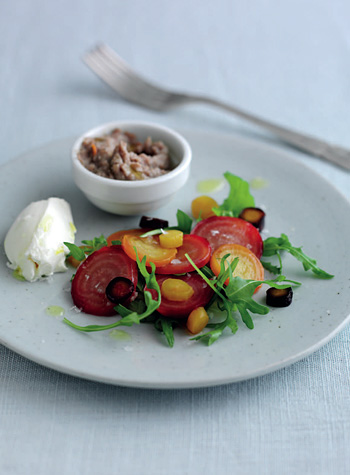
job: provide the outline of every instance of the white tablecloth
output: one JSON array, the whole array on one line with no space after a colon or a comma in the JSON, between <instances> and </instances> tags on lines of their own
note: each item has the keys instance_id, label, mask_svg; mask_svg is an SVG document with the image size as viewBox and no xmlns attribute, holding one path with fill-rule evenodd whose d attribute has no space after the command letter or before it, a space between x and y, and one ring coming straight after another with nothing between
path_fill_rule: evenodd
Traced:
<instances>
[{"instance_id":1,"label":"white tablecloth","mask_svg":"<svg viewBox=\"0 0 350 475\"><path fill-rule=\"evenodd\" d=\"M1 58L0 81L1 125L0 130L0 165L28 150L57 139L75 136L100 123L118 119L147 119L174 127L239 134L279 144L275 138L231 116L204 106L189 106L164 114L148 111L122 101L90 72L79 58L98 41L108 43L133 66L154 81L178 89L210 94L280 123L350 147L350 31L349 27L350 5L346 0L279 1L275 0L218 0L207 5L203 2L179 0L172 2L131 0L127 1L98 0L47 2L36 0L15 0L0 3ZM350 333L347 327L327 345L309 357L287 368L257 379L215 388L169 391L129 389L90 382L46 369L0 345L0 474L7 474L217 474L345 474L350 472L349 444L350 440ZM293 151L296 158L330 179L337 188L350 198L350 173L312 157Z\"/></svg>"}]
</instances>

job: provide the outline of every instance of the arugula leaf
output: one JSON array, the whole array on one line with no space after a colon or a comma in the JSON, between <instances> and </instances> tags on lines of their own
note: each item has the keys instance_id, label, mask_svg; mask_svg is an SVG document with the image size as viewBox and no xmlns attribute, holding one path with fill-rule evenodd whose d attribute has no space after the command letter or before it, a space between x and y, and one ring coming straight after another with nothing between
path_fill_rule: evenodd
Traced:
<instances>
[{"instance_id":1,"label":"arugula leaf","mask_svg":"<svg viewBox=\"0 0 350 475\"><path fill-rule=\"evenodd\" d=\"M228 327L234 335L238 329L238 325L236 320L233 315L236 309L235 305L228 301L223 299L222 302L222 308L226 313L226 317L224 321L216 324L210 324L213 329L201 335L197 335L196 337L192 338L192 340L200 340L207 343L208 347L209 346L214 343L222 335L224 330Z\"/></svg>"},{"instance_id":2,"label":"arugula leaf","mask_svg":"<svg viewBox=\"0 0 350 475\"><path fill-rule=\"evenodd\" d=\"M174 345L175 340L173 330L173 326L172 321L168 318L159 317L154 323L155 329L163 333L167 341L168 345L172 348Z\"/></svg>"},{"instance_id":3,"label":"arugula leaf","mask_svg":"<svg viewBox=\"0 0 350 475\"><path fill-rule=\"evenodd\" d=\"M222 334L225 328L229 327L234 334L238 329L237 323L233 316L233 311L235 310L235 306L230 303L216 286L222 286L221 281L225 282L227 278L227 270L222 267L220 271L224 271L225 278L219 275L218 278L210 279L196 266L188 254L185 254L186 258L197 272L214 291L216 295L221 301L222 306L226 313L226 319L222 322L214 326L214 329L206 333L192 338L191 340L201 340L206 341L208 345L213 344ZM228 267L230 273L237 266L238 259L235 259ZM216 300L212 300L213 303Z\"/></svg>"},{"instance_id":4,"label":"arugula leaf","mask_svg":"<svg viewBox=\"0 0 350 475\"><path fill-rule=\"evenodd\" d=\"M100 249L108 245L107 241L103 235L99 236L101 237L95 237L91 240L82 240L81 242L90 248L87 253L90 254L95 251Z\"/></svg>"},{"instance_id":5,"label":"arugula leaf","mask_svg":"<svg viewBox=\"0 0 350 475\"><path fill-rule=\"evenodd\" d=\"M176 214L177 220L177 225L176 229L178 229L184 233L185 234L190 234L192 227L193 220L192 219L189 215L182 211L183 210L178 209Z\"/></svg>"},{"instance_id":6,"label":"arugula leaf","mask_svg":"<svg viewBox=\"0 0 350 475\"><path fill-rule=\"evenodd\" d=\"M257 302L253 297L256 288L263 284L267 284L271 287L279 289L284 289L290 287L290 283L298 286L302 283L288 279L284 276L281 275L274 279L267 279L262 281L254 280L245 280L238 276L231 279L225 289L225 293L230 302L235 304L241 316L243 321L247 326L249 328L254 328L254 326L248 311L256 314L265 315L270 312L268 307Z\"/></svg>"},{"instance_id":7,"label":"arugula leaf","mask_svg":"<svg viewBox=\"0 0 350 475\"><path fill-rule=\"evenodd\" d=\"M226 267L226 261L230 254L227 254L222 257L220 264L220 271L218 276L217 277L217 285L222 289L227 279L232 279L234 270L237 266L239 261L238 257L234 258L232 262Z\"/></svg>"},{"instance_id":8,"label":"arugula leaf","mask_svg":"<svg viewBox=\"0 0 350 475\"><path fill-rule=\"evenodd\" d=\"M222 205L216 208L213 208L214 213L219 216L229 216L238 217L241 212L244 208L251 207L255 207L255 201L253 197L250 193L249 186L248 182L237 176L230 173L231 172L225 172L224 176L228 183L230 187L229 195L224 201Z\"/></svg>"},{"instance_id":9,"label":"arugula leaf","mask_svg":"<svg viewBox=\"0 0 350 475\"><path fill-rule=\"evenodd\" d=\"M128 318L135 323L140 323L140 321L151 315L159 306L161 302L161 293L159 285L156 279L155 270L155 265L152 263L150 263L151 267L151 273L149 273L147 268L145 264L146 262L146 256L143 257L142 261L140 261L135 248L136 257L139 270L141 274L145 280L146 286L150 289L156 290L157 294L157 300L153 300L152 295L148 290L144 290L144 295L146 310L140 314L135 311L131 311L127 317L123 317L119 322L121 322L126 318ZM121 308L123 306L119 305L114 308L120 313L120 310L124 311L125 307Z\"/></svg>"},{"instance_id":10,"label":"arugula leaf","mask_svg":"<svg viewBox=\"0 0 350 475\"><path fill-rule=\"evenodd\" d=\"M226 318L223 322L209 325L213 329L203 334L192 338L194 340L204 340L209 345L215 342L222 334L226 327L230 328L233 334L238 330L238 325L233 315L234 311L238 311L244 323L249 329L253 329L254 325L251 313L262 315L266 315L270 311L268 307L257 302L252 298L256 288L264 282L272 287L283 289L291 286L290 283L300 286L300 283L286 279L283 275L273 280L257 281L251 281L243 279L239 277L235 277L231 279L229 284L224 290L226 298L221 295L223 305L226 312ZM278 284L282 281L288 282L288 284Z\"/></svg>"},{"instance_id":11,"label":"arugula leaf","mask_svg":"<svg viewBox=\"0 0 350 475\"><path fill-rule=\"evenodd\" d=\"M270 237L265 240L263 254L264 257L277 256L280 262L280 267L274 266L271 264L262 261L263 266L268 270L277 273L282 273L282 264L280 255L280 251L287 251L294 257L301 262L305 271L311 270L317 277L325 279L330 279L334 277L334 275L328 273L317 266L316 260L308 256L302 251L302 247L295 247L291 244L287 235L282 233L280 237Z\"/></svg>"},{"instance_id":12,"label":"arugula leaf","mask_svg":"<svg viewBox=\"0 0 350 475\"><path fill-rule=\"evenodd\" d=\"M207 276L205 277L211 278L215 277L215 275L211 269L211 268L206 265L201 268L201 271Z\"/></svg>"},{"instance_id":13,"label":"arugula leaf","mask_svg":"<svg viewBox=\"0 0 350 475\"><path fill-rule=\"evenodd\" d=\"M282 270L282 266L277 266L272 264L272 263L266 261L262 261L262 260L260 261L264 268L270 272L274 274L281 274ZM278 255L280 258L279 254Z\"/></svg>"},{"instance_id":14,"label":"arugula leaf","mask_svg":"<svg viewBox=\"0 0 350 475\"><path fill-rule=\"evenodd\" d=\"M230 280L225 289L225 293L227 297L231 302L236 304L237 309L241 316L242 320L248 328L253 329L254 327L253 321L248 311L248 310L253 313L263 315L269 313L269 308L257 302L252 298L257 287L261 285L263 281L247 280L237 276ZM275 281L264 281L264 283L268 283L272 286L276 286ZM282 288L278 284L277 287Z\"/></svg>"},{"instance_id":15,"label":"arugula leaf","mask_svg":"<svg viewBox=\"0 0 350 475\"><path fill-rule=\"evenodd\" d=\"M295 285L301 285L299 282L288 280L283 276L279 276L272 280L267 280L261 281L245 279L237 276L233 278L233 272L238 262L238 258L234 259L227 267L225 263L227 256L222 259L220 273L216 278L210 279L197 267L189 256L185 254L186 257L196 271L214 291L222 306L226 313L225 320L216 324L210 324L211 330L201 335L196 336L191 340L203 340L209 345L215 342L222 334L226 327L230 328L233 334L238 330L238 325L233 315L237 310L240 315L242 320L249 329L254 329L254 324L250 313L265 315L269 312L269 308L259 303L252 298L257 287L264 283L268 284L272 287L283 289L289 287L291 283ZM229 276L229 283L224 286L224 284Z\"/></svg>"},{"instance_id":16,"label":"arugula leaf","mask_svg":"<svg viewBox=\"0 0 350 475\"><path fill-rule=\"evenodd\" d=\"M139 294L136 299L132 301L129 305L128 311L130 314L130 311L135 312L139 314L143 313L146 309L144 298L141 297L140 293ZM142 292L142 297L143 297L143 288L139 288L137 285L138 292ZM122 317L123 315L123 314L119 312Z\"/></svg>"},{"instance_id":17,"label":"arugula leaf","mask_svg":"<svg viewBox=\"0 0 350 475\"><path fill-rule=\"evenodd\" d=\"M83 261L86 257L84 250L72 243L66 242L62 243L65 244L69 250L70 251L67 257L70 256L71 256L77 260L78 261Z\"/></svg>"},{"instance_id":18,"label":"arugula leaf","mask_svg":"<svg viewBox=\"0 0 350 475\"><path fill-rule=\"evenodd\" d=\"M83 246L80 247L72 243L66 242L62 243L67 246L70 252L67 257L71 256L75 258L75 259L79 261L83 261L86 257L86 255L90 255L95 251L100 249L108 245L107 241L103 235L99 236L101 237L96 237L91 240L82 240Z\"/></svg>"},{"instance_id":19,"label":"arugula leaf","mask_svg":"<svg viewBox=\"0 0 350 475\"><path fill-rule=\"evenodd\" d=\"M140 272L144 278L148 288L156 290L158 296L157 300L153 300L152 295L148 290L144 291L145 304L146 308L140 315L135 311L130 310L120 304L115 307L116 311L123 317L116 322L108 325L93 325L81 326L77 325L65 318L63 320L64 323L78 330L86 332L90 332L106 330L121 326L131 326L135 324L140 324L142 320L150 315L159 307L161 300L161 292L155 276L155 267L153 263L151 263L151 273L148 272L145 264L146 260L146 256L140 261L136 253L137 262Z\"/></svg>"}]
</instances>

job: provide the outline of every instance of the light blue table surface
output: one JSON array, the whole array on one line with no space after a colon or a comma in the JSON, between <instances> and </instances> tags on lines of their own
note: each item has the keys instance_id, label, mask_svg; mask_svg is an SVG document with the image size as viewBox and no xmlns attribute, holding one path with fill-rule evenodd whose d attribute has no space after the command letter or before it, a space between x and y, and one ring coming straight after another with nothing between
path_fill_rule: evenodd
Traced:
<instances>
[{"instance_id":1,"label":"light blue table surface","mask_svg":"<svg viewBox=\"0 0 350 475\"><path fill-rule=\"evenodd\" d=\"M209 94L277 122L329 140L350 148L350 4L345 0L286 0L220 0L210 3L195 1L88 0L51 2L42 0L1 0L0 5L0 139L2 164L29 150L59 139L76 136L95 125L117 119L140 119L154 121L176 128L236 134L286 147L269 134L222 112L203 106L189 106L163 114L148 111L124 102L95 77L81 61L82 54L99 42L106 42L138 70L154 81L176 89ZM348 326L327 345L309 357L289 367L266 376L240 383L205 389L165 391L121 388L85 381L44 368L21 357L4 347L0 347L0 474L232 474L350 474L349 444L350 440L350 335ZM325 176L350 200L350 174L319 159L289 149L295 158Z\"/></svg>"}]
</instances>

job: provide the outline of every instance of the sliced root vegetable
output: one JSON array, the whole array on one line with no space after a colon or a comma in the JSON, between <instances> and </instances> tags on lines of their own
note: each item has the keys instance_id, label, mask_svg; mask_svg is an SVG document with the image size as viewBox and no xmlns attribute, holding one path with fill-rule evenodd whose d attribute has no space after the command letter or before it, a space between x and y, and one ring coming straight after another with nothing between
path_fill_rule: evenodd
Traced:
<instances>
[{"instance_id":1,"label":"sliced root vegetable","mask_svg":"<svg viewBox=\"0 0 350 475\"><path fill-rule=\"evenodd\" d=\"M202 218L200 219L205 219L211 216L216 216L212 209L219 206L217 202L212 198L206 195L202 195L194 199L191 204L191 208L192 214L195 219Z\"/></svg>"},{"instance_id":2,"label":"sliced root vegetable","mask_svg":"<svg viewBox=\"0 0 350 475\"><path fill-rule=\"evenodd\" d=\"M135 236L139 236L144 234L149 231L150 231L150 229L146 229L136 228L135 229L123 230L118 231L114 233L107 237L107 240L108 246L111 246L113 241L122 241L123 238L126 234Z\"/></svg>"},{"instance_id":3,"label":"sliced root vegetable","mask_svg":"<svg viewBox=\"0 0 350 475\"><path fill-rule=\"evenodd\" d=\"M161 247L169 249L170 248L179 248L183 243L183 232L179 230L169 230L159 235L159 240Z\"/></svg>"},{"instance_id":4,"label":"sliced root vegetable","mask_svg":"<svg viewBox=\"0 0 350 475\"><path fill-rule=\"evenodd\" d=\"M204 307L198 307L192 311L188 317L186 325L188 330L193 334L195 334L199 333L205 328L209 321L209 317Z\"/></svg>"},{"instance_id":5,"label":"sliced root vegetable","mask_svg":"<svg viewBox=\"0 0 350 475\"><path fill-rule=\"evenodd\" d=\"M286 307L288 306L292 303L293 293L291 286L285 289L279 289L270 287L266 292L266 304L273 307Z\"/></svg>"},{"instance_id":6,"label":"sliced root vegetable","mask_svg":"<svg viewBox=\"0 0 350 475\"><path fill-rule=\"evenodd\" d=\"M114 304L106 297L106 289L109 283L116 277L125 277L131 281L135 289L138 281L138 271L136 263L126 255L120 246L113 246L109 247L104 247L92 253L86 259L78 268L72 282L71 291L73 301L76 307L86 313L99 316L108 316L115 315ZM131 298L136 295L135 293Z\"/></svg>"},{"instance_id":7,"label":"sliced root vegetable","mask_svg":"<svg viewBox=\"0 0 350 475\"><path fill-rule=\"evenodd\" d=\"M180 274L194 271L192 266L185 256L187 253L199 269L209 262L211 253L211 249L208 241L204 238L194 235L183 235L183 243L181 247L177 248L177 253L174 259L172 260L166 266L156 268L156 274Z\"/></svg>"},{"instance_id":8,"label":"sliced root vegetable","mask_svg":"<svg viewBox=\"0 0 350 475\"><path fill-rule=\"evenodd\" d=\"M192 297L194 293L193 288L187 283L184 280L172 278L167 278L169 279L164 280L161 287L161 293L162 297L172 301L178 302L185 301Z\"/></svg>"},{"instance_id":9,"label":"sliced root vegetable","mask_svg":"<svg viewBox=\"0 0 350 475\"><path fill-rule=\"evenodd\" d=\"M156 267L161 267L166 265L174 259L177 253L176 248L172 249L166 249L161 247L159 241L159 236L157 235L142 238L136 235L126 234L122 240L122 247L125 252L131 259L136 261L136 251L140 262L146 255L146 265L149 267L152 261Z\"/></svg>"},{"instance_id":10,"label":"sliced root vegetable","mask_svg":"<svg viewBox=\"0 0 350 475\"><path fill-rule=\"evenodd\" d=\"M250 223L240 218L217 216L213 216L201 221L195 226L191 232L191 234L198 235L207 239L213 251L223 244L238 244L246 247L250 250L260 259L263 251L263 241L258 230Z\"/></svg>"},{"instance_id":11,"label":"sliced root vegetable","mask_svg":"<svg viewBox=\"0 0 350 475\"><path fill-rule=\"evenodd\" d=\"M215 250L210 261L210 266L214 274L218 276L221 269L221 262L224 257L228 255L225 261L225 269L235 258L239 258L238 263L233 273L233 277L238 276L244 279L257 280L264 280L264 269L261 263L254 253L245 247L237 244L224 244ZM230 279L227 279L225 283L227 285Z\"/></svg>"},{"instance_id":12,"label":"sliced root vegetable","mask_svg":"<svg viewBox=\"0 0 350 475\"><path fill-rule=\"evenodd\" d=\"M172 278L181 280L192 287L194 293L189 299L181 301L176 301L170 300L163 296L162 297L160 306L157 310L161 315L180 319L185 318L196 308L201 306L203 307L208 304L214 292L212 290L206 282L197 273L191 272L193 273L188 273L182 276L164 275L158 275L156 276L159 286L162 287L162 283L167 279ZM151 292L153 300L157 300L157 294L155 290L146 288L145 290L149 290Z\"/></svg>"},{"instance_id":13,"label":"sliced root vegetable","mask_svg":"<svg viewBox=\"0 0 350 475\"><path fill-rule=\"evenodd\" d=\"M156 229L165 228L169 227L169 224L167 220L162 220L164 219L150 217L146 216L142 216L139 224L140 228Z\"/></svg>"},{"instance_id":14,"label":"sliced root vegetable","mask_svg":"<svg viewBox=\"0 0 350 475\"><path fill-rule=\"evenodd\" d=\"M259 208L251 207L247 208L246 208L240 213L239 218L240 218L250 223L255 227L261 232L264 226L265 218L265 212Z\"/></svg>"}]
</instances>

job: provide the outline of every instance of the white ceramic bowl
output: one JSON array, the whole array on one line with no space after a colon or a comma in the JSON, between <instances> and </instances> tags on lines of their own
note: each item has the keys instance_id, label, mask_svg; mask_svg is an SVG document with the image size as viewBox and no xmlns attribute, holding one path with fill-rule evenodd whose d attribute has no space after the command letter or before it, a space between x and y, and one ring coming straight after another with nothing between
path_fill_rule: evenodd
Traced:
<instances>
[{"instance_id":1,"label":"white ceramic bowl","mask_svg":"<svg viewBox=\"0 0 350 475\"><path fill-rule=\"evenodd\" d=\"M94 205L108 212L123 215L131 215L144 214L165 205L186 182L189 176L192 153L189 144L180 134L169 128L154 123L131 121L119 121L101 125L88 131L78 138L74 144L72 151L73 177L77 186ZM87 137L97 137L110 132L115 128L134 133L139 141L143 141L149 136L155 141L161 140L168 146L170 155L174 168L169 172L159 177L144 180L126 181L101 177L86 169L79 160L77 154L83 140Z\"/></svg>"}]
</instances>

